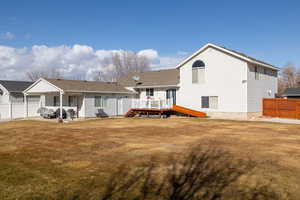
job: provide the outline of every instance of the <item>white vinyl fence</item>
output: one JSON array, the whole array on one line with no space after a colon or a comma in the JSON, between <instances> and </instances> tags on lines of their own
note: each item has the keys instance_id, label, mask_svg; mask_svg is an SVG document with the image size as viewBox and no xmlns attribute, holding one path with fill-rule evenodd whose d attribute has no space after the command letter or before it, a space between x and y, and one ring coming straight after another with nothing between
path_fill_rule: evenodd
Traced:
<instances>
[{"instance_id":1,"label":"white vinyl fence","mask_svg":"<svg viewBox=\"0 0 300 200\"><path fill-rule=\"evenodd\" d=\"M14 119L23 118L25 117L25 106L23 102L16 102L12 103L0 104L0 120ZM39 112L38 114L37 112L40 106L39 99L29 99L27 104L28 108L28 117L34 117L39 116Z\"/></svg>"}]
</instances>

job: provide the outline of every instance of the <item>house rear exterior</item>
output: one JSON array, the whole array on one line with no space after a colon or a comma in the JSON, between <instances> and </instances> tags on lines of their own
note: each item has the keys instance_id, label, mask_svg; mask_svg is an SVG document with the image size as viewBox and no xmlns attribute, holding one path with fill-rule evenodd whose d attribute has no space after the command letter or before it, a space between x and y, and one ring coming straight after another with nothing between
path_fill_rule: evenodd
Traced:
<instances>
[{"instance_id":1,"label":"house rear exterior","mask_svg":"<svg viewBox=\"0 0 300 200\"><path fill-rule=\"evenodd\" d=\"M277 91L277 74L279 68L243 54L223 47L212 44L207 44L189 57L184 60L173 69L132 73L120 78L117 83L88 81L67 80L57 79L40 79L23 91L24 95L24 108L19 110L23 110L24 116L29 116L29 99L34 97L39 98L39 107L43 107L55 110L73 110L77 113L77 117L87 118L85 117L112 116L123 115L132 108L151 109L172 109L174 104L183 107L197 111L204 112L211 116L226 118L227 117L247 117L255 115L261 115L263 98L274 98Z\"/></svg>"},{"instance_id":2,"label":"house rear exterior","mask_svg":"<svg viewBox=\"0 0 300 200\"><path fill-rule=\"evenodd\" d=\"M262 98L274 98L277 91L277 74L278 68L235 51L211 44L207 44L202 48L177 66L180 71L180 80L177 98L177 104L181 106L200 111L207 112L210 116L227 115L237 115L242 116L257 115L261 113L262 109Z\"/></svg>"},{"instance_id":3,"label":"house rear exterior","mask_svg":"<svg viewBox=\"0 0 300 200\"><path fill-rule=\"evenodd\" d=\"M41 78L24 91L25 96L30 95L41 96L40 106L45 108L54 110L63 109L67 111L69 110L73 110L77 113L77 117L83 118L96 117L101 117L123 115L131 108L132 100L135 96L134 92L126 89L117 83L107 82L85 81L76 80L48 79Z\"/></svg>"},{"instance_id":4,"label":"house rear exterior","mask_svg":"<svg viewBox=\"0 0 300 200\"><path fill-rule=\"evenodd\" d=\"M165 101L170 102L170 96L172 96L172 103L184 107L198 111L206 112L209 116L232 117L236 116L241 117L246 117L254 115L260 115L262 110L262 98L274 98L277 91L277 74L278 68L266 63L232 50L212 44L207 44L199 50L179 64L175 69L136 73L132 73L120 79L120 83L126 87L139 93L139 100Z\"/></svg>"}]
</instances>

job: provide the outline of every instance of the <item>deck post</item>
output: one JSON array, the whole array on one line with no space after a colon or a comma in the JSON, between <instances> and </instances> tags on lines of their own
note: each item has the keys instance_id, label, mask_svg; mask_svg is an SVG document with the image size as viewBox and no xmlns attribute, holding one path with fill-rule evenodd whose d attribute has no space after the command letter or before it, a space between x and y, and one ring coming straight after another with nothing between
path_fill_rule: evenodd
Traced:
<instances>
[{"instance_id":1,"label":"deck post","mask_svg":"<svg viewBox=\"0 0 300 200\"><path fill-rule=\"evenodd\" d=\"M63 96L62 92L60 92L60 119L63 119L63 115L62 110L63 112L63 98L62 100Z\"/></svg>"},{"instance_id":2,"label":"deck post","mask_svg":"<svg viewBox=\"0 0 300 200\"><path fill-rule=\"evenodd\" d=\"M24 94L24 118L27 118L28 116L28 105L27 98L27 94Z\"/></svg>"}]
</instances>

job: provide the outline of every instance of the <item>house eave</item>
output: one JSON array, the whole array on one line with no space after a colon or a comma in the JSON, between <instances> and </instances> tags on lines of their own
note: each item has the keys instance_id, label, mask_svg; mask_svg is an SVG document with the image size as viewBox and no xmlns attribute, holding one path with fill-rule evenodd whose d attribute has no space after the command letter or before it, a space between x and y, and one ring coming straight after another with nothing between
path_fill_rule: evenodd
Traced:
<instances>
[{"instance_id":1,"label":"house eave","mask_svg":"<svg viewBox=\"0 0 300 200\"><path fill-rule=\"evenodd\" d=\"M148 88L167 88L174 87L179 88L179 85L149 85L145 86L130 86L135 89Z\"/></svg>"}]
</instances>

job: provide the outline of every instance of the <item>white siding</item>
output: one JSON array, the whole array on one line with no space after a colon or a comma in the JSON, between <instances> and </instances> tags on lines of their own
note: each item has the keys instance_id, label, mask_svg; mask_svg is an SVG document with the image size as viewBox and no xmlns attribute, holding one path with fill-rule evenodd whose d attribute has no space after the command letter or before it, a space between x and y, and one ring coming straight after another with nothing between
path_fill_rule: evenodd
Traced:
<instances>
[{"instance_id":1,"label":"white siding","mask_svg":"<svg viewBox=\"0 0 300 200\"><path fill-rule=\"evenodd\" d=\"M9 119L10 117L10 108L8 103L4 104L1 104L0 102L0 120L3 119Z\"/></svg>"},{"instance_id":2,"label":"white siding","mask_svg":"<svg viewBox=\"0 0 300 200\"><path fill-rule=\"evenodd\" d=\"M192 109L202 111L229 112L247 112L247 83L242 80L247 80L247 63L243 61L212 48L209 48L204 51L192 59L180 68L180 87L177 96L177 104ZM192 64L199 59L205 63L205 83L201 84L192 84ZM218 96L218 109L201 109L201 96Z\"/></svg>"},{"instance_id":3,"label":"white siding","mask_svg":"<svg viewBox=\"0 0 300 200\"><path fill-rule=\"evenodd\" d=\"M134 96L129 95L125 95L105 94L86 94L85 97L84 101L85 113L85 117L109 116L123 115L124 114L131 108L131 104L132 98ZM108 98L107 101L107 105L105 108L95 107L95 96L105 96Z\"/></svg>"},{"instance_id":4,"label":"white siding","mask_svg":"<svg viewBox=\"0 0 300 200\"><path fill-rule=\"evenodd\" d=\"M247 108L248 112L261 112L262 110L262 99L265 98L274 98L276 93L277 93L277 77L264 74L264 68L262 67L258 67L259 79L260 80L255 80L255 78L254 65L249 64L248 67L248 75L247 86L248 84L247 91L247 97L248 104Z\"/></svg>"}]
</instances>

